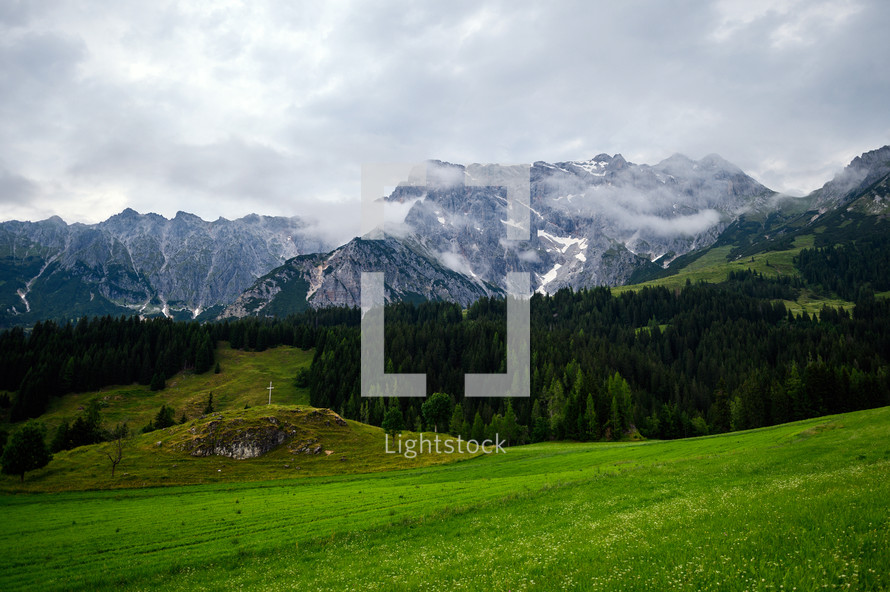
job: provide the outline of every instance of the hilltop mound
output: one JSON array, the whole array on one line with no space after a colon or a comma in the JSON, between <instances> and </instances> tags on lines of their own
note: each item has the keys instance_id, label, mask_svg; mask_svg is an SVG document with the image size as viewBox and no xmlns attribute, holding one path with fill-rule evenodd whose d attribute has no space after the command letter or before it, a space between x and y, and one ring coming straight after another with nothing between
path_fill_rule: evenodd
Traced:
<instances>
[{"instance_id":1,"label":"hilltop mound","mask_svg":"<svg viewBox=\"0 0 890 592\"><path fill-rule=\"evenodd\" d=\"M215 412L180 424L143 434L136 434L125 440L122 459L113 477L108 452L114 452L113 441L57 452L48 466L28 473L23 484L16 477L0 476L0 491L13 492L106 489L274 480L415 468L458 461L475 456L470 454L420 454L413 458L387 452L383 429L344 419L331 410L300 405L277 405L273 404ZM406 432L405 437L418 436Z\"/></svg>"},{"instance_id":2,"label":"hilltop mound","mask_svg":"<svg viewBox=\"0 0 890 592\"><path fill-rule=\"evenodd\" d=\"M291 454L321 454L325 450L318 433L318 428L323 426L335 431L350 432L347 422L337 414L327 409L296 408L280 408L276 407L271 414L268 409L258 408L253 413L234 411L214 413L191 422L176 430L171 443L175 449L185 451L196 457L219 456L242 460L259 457L286 443Z\"/></svg>"}]
</instances>

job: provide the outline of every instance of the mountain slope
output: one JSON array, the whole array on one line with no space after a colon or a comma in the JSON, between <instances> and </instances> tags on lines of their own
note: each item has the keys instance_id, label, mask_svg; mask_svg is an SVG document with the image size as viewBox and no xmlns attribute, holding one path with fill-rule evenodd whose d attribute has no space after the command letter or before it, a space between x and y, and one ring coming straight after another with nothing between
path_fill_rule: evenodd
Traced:
<instances>
[{"instance_id":1,"label":"mountain slope","mask_svg":"<svg viewBox=\"0 0 890 592\"><path fill-rule=\"evenodd\" d=\"M861 197L871 188L884 182L884 190L882 195L886 195L886 181L890 172L890 145L875 150L869 151L853 159L845 169L833 179L811 194L814 202L814 206L821 214L830 209L844 206Z\"/></svg>"},{"instance_id":2,"label":"mountain slope","mask_svg":"<svg viewBox=\"0 0 890 592\"><path fill-rule=\"evenodd\" d=\"M361 271L383 271L385 279L385 297L387 301L447 300L467 305L481 297L500 292L495 286L485 284L447 268L433 258L423 254L421 247L390 238L379 242L357 238L327 254L303 255L290 260L259 279L219 316L223 318L241 317L253 314L281 316L303 310L307 307L340 306L360 306L361 300Z\"/></svg>"},{"instance_id":3,"label":"mountain slope","mask_svg":"<svg viewBox=\"0 0 890 592\"><path fill-rule=\"evenodd\" d=\"M673 261L667 269L637 273L631 282L677 286L687 280L724 281L730 271L738 271L750 268L766 276L799 275L797 257L803 249L822 248L854 244L865 245L873 260L854 262L825 260L826 265L835 269L839 266L872 269L861 274L863 282L879 277L879 268L890 255L884 249L890 228L890 145L858 156L838 175L818 190L803 198L777 198L775 210L751 211L740 215L709 248L694 251ZM831 306L851 304L840 300L836 290L827 290L821 285L813 285L806 289L796 304L802 309L812 312L821 308L823 303ZM843 257L862 249L845 249ZM875 290L885 290L884 284L872 285ZM849 294L857 291L849 286L843 292Z\"/></svg>"},{"instance_id":4,"label":"mountain slope","mask_svg":"<svg viewBox=\"0 0 890 592\"><path fill-rule=\"evenodd\" d=\"M741 212L769 201L775 194L715 154L696 162L678 154L654 166L630 164L620 155L601 154L589 160L555 163L535 162L530 171L531 195L531 234L529 242L514 244L505 241L504 227L508 217L504 189L492 187L475 187L465 182L473 173L464 166L431 162L427 169L428 185L424 188L401 186L388 198L390 202L412 203L402 229L395 229L448 260L457 262L453 267L503 287L507 270L526 270L533 273L533 289L551 293L564 286L617 285L627 282L635 270L670 261L673 257L713 243L721 231Z\"/></svg>"},{"instance_id":5,"label":"mountain slope","mask_svg":"<svg viewBox=\"0 0 890 592\"><path fill-rule=\"evenodd\" d=\"M67 224L57 217L35 223L11 221L0 224L0 325L25 324L47 318L68 319L86 314L159 314L197 317L206 309L227 304L233 300L259 276L295 255L322 250L327 246L307 224L298 218L265 217L254 215L232 221L221 218L211 223L181 211L171 220L155 214L140 215L130 208L97 225Z\"/></svg>"},{"instance_id":6,"label":"mountain slope","mask_svg":"<svg viewBox=\"0 0 890 592\"><path fill-rule=\"evenodd\" d=\"M69 319L84 314L164 314L182 318L238 317L252 314L277 315L312 307L359 304L360 271L385 271L388 300L452 300L465 305L483 295L503 293L508 271L528 271L535 291L551 294L563 287L620 286L675 274L713 249L727 247L726 260L740 260L765 251L789 250L797 237L832 230L816 241L874 231L874 224L890 211L890 146L858 156L834 179L805 199L778 195L715 154L696 161L678 154L652 165L630 163L620 155L600 154L588 160L552 163L536 162L530 168L530 236L526 241L507 240L506 229L511 223L504 186L481 186L477 167L428 161L425 186L398 185L386 199L388 240L381 242L356 239L332 251L307 224L296 218L270 218L253 215L238 220L207 222L181 211L172 220L128 210L98 225L68 225L56 217L38 223L8 222L0 224L0 326L31 323L43 318Z\"/></svg>"},{"instance_id":7,"label":"mountain slope","mask_svg":"<svg viewBox=\"0 0 890 592\"><path fill-rule=\"evenodd\" d=\"M507 241L505 228L511 223L504 187L480 186L475 167L432 161L427 164L425 186L399 185L385 200L389 213L385 229L389 239L379 244L358 240L327 255L297 258L261 279L222 314L227 317L255 314L280 314L309 306L358 305L360 271L384 270L387 283L387 299L448 299L466 304L482 295L504 291L508 271L531 271L532 290L551 293L561 288L624 284L641 271L653 273L678 255L713 244L723 230L743 212L774 208L776 194L715 154L696 161L678 154L653 166L629 163L620 155L601 154L589 160L557 163L536 162L530 169L530 235L528 241Z\"/></svg>"}]
</instances>

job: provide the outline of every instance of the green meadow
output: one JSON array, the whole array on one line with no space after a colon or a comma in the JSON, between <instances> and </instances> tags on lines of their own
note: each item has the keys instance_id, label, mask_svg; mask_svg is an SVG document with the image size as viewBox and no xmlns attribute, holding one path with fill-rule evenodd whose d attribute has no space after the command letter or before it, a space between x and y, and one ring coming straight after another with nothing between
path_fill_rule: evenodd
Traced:
<instances>
[{"instance_id":1,"label":"green meadow","mask_svg":"<svg viewBox=\"0 0 890 592\"><path fill-rule=\"evenodd\" d=\"M747 431L686 440L613 443L547 443L507 449L506 453L410 469L150 488L0 495L0 589L5 590L547 590L885 590L890 584L890 407Z\"/></svg>"},{"instance_id":2,"label":"green meadow","mask_svg":"<svg viewBox=\"0 0 890 592\"><path fill-rule=\"evenodd\" d=\"M760 253L750 257L744 257L731 261L726 260L733 246L714 247L708 250L701 256L679 270L676 274L636 284L611 288L612 293L617 295L627 291L634 291L647 286L662 286L673 289L681 289L688 281L695 283L702 281L710 283L718 283L726 281L731 271L741 271L750 270L761 274L765 277L798 276L799 272L794 264L793 259L803 248L813 248L815 240L814 235L803 235L795 238L792 248L785 250ZM785 307L798 315L805 311L809 314L816 314L826 305L830 307L839 307L852 310L854 303L838 298L831 298L815 293L810 288L804 288L796 300L783 300ZM887 295L878 292L878 297Z\"/></svg>"},{"instance_id":3,"label":"green meadow","mask_svg":"<svg viewBox=\"0 0 890 592\"><path fill-rule=\"evenodd\" d=\"M292 405L309 405L309 393L307 388L299 388L294 385L294 378L299 368L309 368L314 351L282 346L258 353L232 349L227 342L221 342L214 353L220 364L220 373L208 372L200 375L190 371L181 372L168 381L164 390L153 391L147 386L137 384L107 387L95 392L75 393L51 400L48 411L39 418L51 432L64 420L73 421L92 398L101 400L103 421L111 426L125 422L136 431L151 421L163 403L174 408L176 421L184 414L190 419L201 416L209 395L213 393L215 409L243 409L246 405L251 407L267 404L269 393L265 388L273 384L272 403Z\"/></svg>"}]
</instances>

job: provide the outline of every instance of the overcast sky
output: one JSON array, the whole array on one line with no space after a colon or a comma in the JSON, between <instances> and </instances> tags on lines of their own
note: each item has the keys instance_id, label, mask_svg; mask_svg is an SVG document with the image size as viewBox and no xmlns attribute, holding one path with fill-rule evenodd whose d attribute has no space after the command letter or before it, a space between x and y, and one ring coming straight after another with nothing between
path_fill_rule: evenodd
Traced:
<instances>
[{"instance_id":1,"label":"overcast sky","mask_svg":"<svg viewBox=\"0 0 890 592\"><path fill-rule=\"evenodd\" d=\"M0 219L38 220L57 214L69 222L97 222L127 207L169 216L182 209L208 219L256 214L323 216L328 227L342 226L342 239L357 234L361 163L437 159L461 163L581 160L602 152L623 154L629 161L653 164L679 151L695 159L716 152L773 189L799 195L819 187L857 154L890 143L890 3L885 0L808 0L541 2L320 2L264 1L191 3L3 0L0 4Z\"/></svg>"}]
</instances>

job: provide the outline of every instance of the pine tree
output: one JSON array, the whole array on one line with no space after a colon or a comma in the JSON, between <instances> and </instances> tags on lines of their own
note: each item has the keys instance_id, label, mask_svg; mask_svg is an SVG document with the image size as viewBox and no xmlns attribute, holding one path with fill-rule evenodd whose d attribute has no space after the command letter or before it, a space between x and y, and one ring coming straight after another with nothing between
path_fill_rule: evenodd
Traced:
<instances>
[{"instance_id":1,"label":"pine tree","mask_svg":"<svg viewBox=\"0 0 890 592\"><path fill-rule=\"evenodd\" d=\"M715 400L712 409L712 425L714 433L723 433L730 430L731 418L731 413L729 396L726 389L725 380L721 378L715 394Z\"/></svg>"},{"instance_id":2,"label":"pine tree","mask_svg":"<svg viewBox=\"0 0 890 592\"><path fill-rule=\"evenodd\" d=\"M507 399L506 407L503 418L502 425L503 433L501 434L506 440L508 445L513 445L518 444L520 429L510 399Z\"/></svg>"},{"instance_id":3,"label":"pine tree","mask_svg":"<svg viewBox=\"0 0 890 592\"><path fill-rule=\"evenodd\" d=\"M612 396L613 402L617 409L618 422L614 422L610 416L612 423L613 430L617 429L619 433L623 433L628 430L632 422L632 403L630 386L624 378L617 372L612 376L607 378L606 388L607 394Z\"/></svg>"},{"instance_id":4,"label":"pine tree","mask_svg":"<svg viewBox=\"0 0 890 592\"><path fill-rule=\"evenodd\" d=\"M550 432L556 435L557 439L561 438L563 432L562 428L563 414L566 399L562 383L559 378L554 377L551 382L547 392L547 406L550 413Z\"/></svg>"},{"instance_id":5,"label":"pine tree","mask_svg":"<svg viewBox=\"0 0 890 592\"><path fill-rule=\"evenodd\" d=\"M450 433L454 436L465 436L465 422L462 407L460 403L455 405L450 422Z\"/></svg>"},{"instance_id":6,"label":"pine tree","mask_svg":"<svg viewBox=\"0 0 890 592\"><path fill-rule=\"evenodd\" d=\"M195 355L195 372L201 374L209 370L213 362L213 350L209 335L205 334L197 348Z\"/></svg>"},{"instance_id":7,"label":"pine tree","mask_svg":"<svg viewBox=\"0 0 890 592\"><path fill-rule=\"evenodd\" d=\"M474 418L470 435L472 439L481 442L485 437L485 425L479 412L477 411Z\"/></svg>"},{"instance_id":8,"label":"pine tree","mask_svg":"<svg viewBox=\"0 0 890 592\"><path fill-rule=\"evenodd\" d=\"M616 396L612 396L610 410L610 414L609 427L611 431L611 440L620 440L622 433L622 423Z\"/></svg>"},{"instance_id":9,"label":"pine tree","mask_svg":"<svg viewBox=\"0 0 890 592\"><path fill-rule=\"evenodd\" d=\"M161 408L155 417L153 424L156 429L161 429L173 426L175 424L174 417L174 409L163 404Z\"/></svg>"},{"instance_id":10,"label":"pine tree","mask_svg":"<svg viewBox=\"0 0 890 592\"><path fill-rule=\"evenodd\" d=\"M586 400L586 408L584 417L585 421L585 425L589 439L595 440L599 438L599 429L593 395L589 393Z\"/></svg>"},{"instance_id":11,"label":"pine tree","mask_svg":"<svg viewBox=\"0 0 890 592\"><path fill-rule=\"evenodd\" d=\"M150 391L157 391L162 390L166 387L164 375L160 372L155 372L151 380L150 387Z\"/></svg>"}]
</instances>

